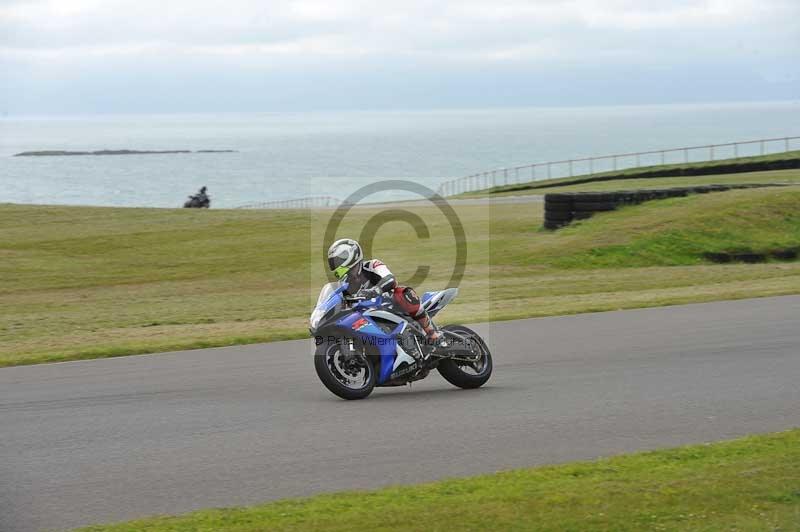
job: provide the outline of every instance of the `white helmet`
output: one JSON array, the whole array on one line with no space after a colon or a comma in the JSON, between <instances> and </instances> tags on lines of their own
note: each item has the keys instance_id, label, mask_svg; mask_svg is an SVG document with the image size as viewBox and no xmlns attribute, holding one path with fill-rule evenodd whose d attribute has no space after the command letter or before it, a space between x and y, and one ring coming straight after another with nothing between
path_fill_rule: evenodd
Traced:
<instances>
[{"instance_id":1,"label":"white helmet","mask_svg":"<svg viewBox=\"0 0 800 532\"><path fill-rule=\"evenodd\" d=\"M330 270L333 271L338 279L343 279L354 265L360 267L363 259L363 255L361 247L357 241L350 239L340 239L333 243L328 250L328 262Z\"/></svg>"}]
</instances>

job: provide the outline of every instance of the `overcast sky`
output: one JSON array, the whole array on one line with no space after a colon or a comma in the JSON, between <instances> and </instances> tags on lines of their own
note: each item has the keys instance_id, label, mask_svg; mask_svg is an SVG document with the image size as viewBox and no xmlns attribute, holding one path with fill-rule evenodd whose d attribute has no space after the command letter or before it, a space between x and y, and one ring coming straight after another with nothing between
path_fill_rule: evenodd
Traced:
<instances>
[{"instance_id":1,"label":"overcast sky","mask_svg":"<svg viewBox=\"0 0 800 532\"><path fill-rule=\"evenodd\" d=\"M468 1L454 0L386 2L345 0L307 1L229 0L0 0L0 114L232 111L583 105L800 99L800 0L627 1L605 0Z\"/></svg>"}]
</instances>

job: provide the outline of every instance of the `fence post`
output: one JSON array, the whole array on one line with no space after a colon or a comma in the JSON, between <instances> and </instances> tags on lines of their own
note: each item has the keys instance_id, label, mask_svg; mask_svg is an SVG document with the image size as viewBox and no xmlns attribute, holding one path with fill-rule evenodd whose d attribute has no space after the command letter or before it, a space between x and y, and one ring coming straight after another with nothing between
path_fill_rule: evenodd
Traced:
<instances>
[{"instance_id":1,"label":"fence post","mask_svg":"<svg viewBox=\"0 0 800 532\"><path fill-rule=\"evenodd\" d=\"M784 137L785 151L786 152L790 151L789 150L789 139L787 136L785 139Z\"/></svg>"},{"instance_id":2,"label":"fence post","mask_svg":"<svg viewBox=\"0 0 800 532\"><path fill-rule=\"evenodd\" d=\"M535 181L535 169L536 165L535 164L530 166L531 170L531 181Z\"/></svg>"},{"instance_id":3,"label":"fence post","mask_svg":"<svg viewBox=\"0 0 800 532\"><path fill-rule=\"evenodd\" d=\"M762 139L760 142L760 154L763 155L764 155L765 151L765 143Z\"/></svg>"},{"instance_id":4,"label":"fence post","mask_svg":"<svg viewBox=\"0 0 800 532\"><path fill-rule=\"evenodd\" d=\"M665 152L663 149L660 153L661 163L663 166L665 163Z\"/></svg>"},{"instance_id":5,"label":"fence post","mask_svg":"<svg viewBox=\"0 0 800 532\"><path fill-rule=\"evenodd\" d=\"M714 159L714 145L711 145L709 148L710 160L713 161Z\"/></svg>"},{"instance_id":6,"label":"fence post","mask_svg":"<svg viewBox=\"0 0 800 532\"><path fill-rule=\"evenodd\" d=\"M738 142L736 143L734 143L734 158L738 158Z\"/></svg>"},{"instance_id":7,"label":"fence post","mask_svg":"<svg viewBox=\"0 0 800 532\"><path fill-rule=\"evenodd\" d=\"M683 151L684 153L684 163L688 163L688 149L686 148L685 147Z\"/></svg>"},{"instance_id":8,"label":"fence post","mask_svg":"<svg viewBox=\"0 0 800 532\"><path fill-rule=\"evenodd\" d=\"M589 158L589 175L593 175L593 158Z\"/></svg>"},{"instance_id":9,"label":"fence post","mask_svg":"<svg viewBox=\"0 0 800 532\"><path fill-rule=\"evenodd\" d=\"M519 183L519 167L516 167L515 170L515 183Z\"/></svg>"},{"instance_id":10,"label":"fence post","mask_svg":"<svg viewBox=\"0 0 800 532\"><path fill-rule=\"evenodd\" d=\"M551 177L551 163L547 163L547 176L549 180Z\"/></svg>"},{"instance_id":11,"label":"fence post","mask_svg":"<svg viewBox=\"0 0 800 532\"><path fill-rule=\"evenodd\" d=\"M570 160L568 162L569 173L569 177L572 177L573 175L573 162L574 161Z\"/></svg>"},{"instance_id":12,"label":"fence post","mask_svg":"<svg viewBox=\"0 0 800 532\"><path fill-rule=\"evenodd\" d=\"M504 179L504 183L507 184L508 184L508 172L507 168L504 168L503 171Z\"/></svg>"},{"instance_id":13,"label":"fence post","mask_svg":"<svg viewBox=\"0 0 800 532\"><path fill-rule=\"evenodd\" d=\"M635 158L636 162L636 166L637 168L640 167L640 154L638 153L637 152Z\"/></svg>"},{"instance_id":14,"label":"fence post","mask_svg":"<svg viewBox=\"0 0 800 532\"><path fill-rule=\"evenodd\" d=\"M615 154L612 158L613 161L612 166L613 170L616 171L617 169L617 157Z\"/></svg>"}]
</instances>

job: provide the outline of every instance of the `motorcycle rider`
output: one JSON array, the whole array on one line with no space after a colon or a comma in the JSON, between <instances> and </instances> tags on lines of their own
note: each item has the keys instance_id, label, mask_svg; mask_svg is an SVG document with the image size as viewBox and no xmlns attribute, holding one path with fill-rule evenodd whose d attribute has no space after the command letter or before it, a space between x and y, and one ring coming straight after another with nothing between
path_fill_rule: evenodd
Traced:
<instances>
[{"instance_id":1,"label":"motorcycle rider","mask_svg":"<svg viewBox=\"0 0 800 532\"><path fill-rule=\"evenodd\" d=\"M377 259L364 260L362 249L357 241L345 238L338 240L331 245L327 254L329 268L341 282L346 279L349 285L347 291L353 294L359 291L367 297L373 297L391 292L393 305L413 317L426 333L428 341L435 345L439 344L443 337L443 333L435 328L427 312L422 306L416 293L411 287L398 285L394 276L385 264Z\"/></svg>"}]
</instances>

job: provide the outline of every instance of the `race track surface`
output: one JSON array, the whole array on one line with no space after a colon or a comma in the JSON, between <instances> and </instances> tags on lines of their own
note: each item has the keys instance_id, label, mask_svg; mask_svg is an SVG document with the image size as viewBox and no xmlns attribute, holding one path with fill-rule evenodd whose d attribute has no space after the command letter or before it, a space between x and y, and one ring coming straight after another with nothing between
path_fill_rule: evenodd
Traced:
<instances>
[{"instance_id":1,"label":"race track surface","mask_svg":"<svg viewBox=\"0 0 800 532\"><path fill-rule=\"evenodd\" d=\"M265 500L337 490L410 483L727 438L800 426L800 296L781 297L514 321L479 326L494 351L495 374L485 388L472 391L455 390L436 374L407 388L378 389L367 401L347 402L332 396L318 381L312 365L310 341L302 341L0 369L0 530L4 532L64 528L209 507L251 504Z\"/></svg>"}]
</instances>

